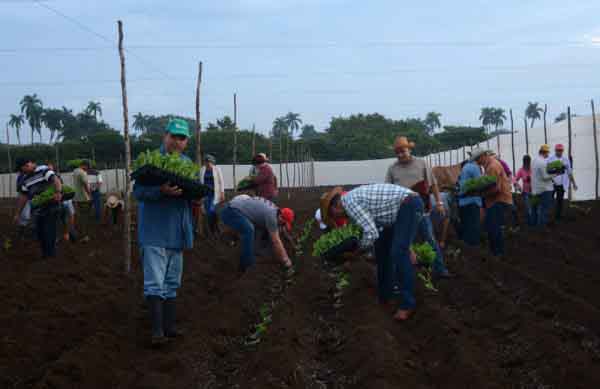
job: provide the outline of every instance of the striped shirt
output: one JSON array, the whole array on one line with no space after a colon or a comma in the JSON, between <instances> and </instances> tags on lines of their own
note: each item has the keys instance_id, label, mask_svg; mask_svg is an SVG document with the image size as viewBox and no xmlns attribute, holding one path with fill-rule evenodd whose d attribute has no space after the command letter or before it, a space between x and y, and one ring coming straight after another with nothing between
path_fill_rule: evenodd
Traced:
<instances>
[{"instance_id":1,"label":"striped shirt","mask_svg":"<svg viewBox=\"0 0 600 389\"><path fill-rule=\"evenodd\" d=\"M36 195L44 191L49 185L53 181L53 177L55 177L55 172L51 170L46 166L38 166L33 173L23 177L20 184L19 192L25 195L30 199L31 199Z\"/></svg>"},{"instance_id":2,"label":"striped shirt","mask_svg":"<svg viewBox=\"0 0 600 389\"><path fill-rule=\"evenodd\" d=\"M404 199L409 195L416 195L416 193L408 189L401 186L390 184L373 184L361 186L349 192L341 198L342 205L346 213L363 231L361 245L364 249L371 246L379 237L378 227L388 227L394 224L396 221L397 214Z\"/></svg>"}]
</instances>

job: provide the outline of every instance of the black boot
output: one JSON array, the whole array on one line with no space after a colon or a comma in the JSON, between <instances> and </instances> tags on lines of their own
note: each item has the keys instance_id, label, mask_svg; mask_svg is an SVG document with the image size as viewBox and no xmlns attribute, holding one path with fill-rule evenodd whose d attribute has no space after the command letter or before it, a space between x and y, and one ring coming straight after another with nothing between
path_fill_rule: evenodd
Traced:
<instances>
[{"instance_id":1,"label":"black boot","mask_svg":"<svg viewBox=\"0 0 600 389\"><path fill-rule=\"evenodd\" d=\"M182 335L182 333L176 329L175 320L176 322L176 303L174 298L164 300L163 313L164 333L166 337L173 338L178 337Z\"/></svg>"},{"instance_id":2,"label":"black boot","mask_svg":"<svg viewBox=\"0 0 600 389\"><path fill-rule=\"evenodd\" d=\"M163 306L164 304L162 298L158 296L148 296L147 299L150 315L152 326L152 335L151 342L153 347L157 347L165 343L167 339L165 338L163 328Z\"/></svg>"}]
</instances>

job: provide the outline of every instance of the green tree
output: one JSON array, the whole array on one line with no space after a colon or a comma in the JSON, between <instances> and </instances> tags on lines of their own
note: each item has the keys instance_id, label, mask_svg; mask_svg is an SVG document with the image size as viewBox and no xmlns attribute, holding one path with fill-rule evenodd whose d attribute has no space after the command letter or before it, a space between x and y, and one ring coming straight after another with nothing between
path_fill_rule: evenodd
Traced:
<instances>
[{"instance_id":1,"label":"green tree","mask_svg":"<svg viewBox=\"0 0 600 389\"><path fill-rule=\"evenodd\" d=\"M18 144L21 144L20 134L20 130L24 124L25 120L24 116L21 114L11 114L10 117L9 122L9 126L10 126L15 129L18 142Z\"/></svg>"},{"instance_id":2,"label":"green tree","mask_svg":"<svg viewBox=\"0 0 600 389\"><path fill-rule=\"evenodd\" d=\"M494 125L495 119L495 108L491 107L483 107L481 110L481 115L480 113L479 119L482 123L483 126L489 134L492 125Z\"/></svg>"},{"instance_id":3,"label":"green tree","mask_svg":"<svg viewBox=\"0 0 600 389\"><path fill-rule=\"evenodd\" d=\"M299 130L300 126L301 123L302 125L302 121L300 118L300 114L296 113L289 112L285 115L284 119L286 123L287 127L287 128L290 132L291 137L293 138L294 134Z\"/></svg>"},{"instance_id":4,"label":"green tree","mask_svg":"<svg viewBox=\"0 0 600 389\"><path fill-rule=\"evenodd\" d=\"M87 106L84 112L94 116L95 119L98 120L98 116L102 117L102 112L101 103L99 102L90 101Z\"/></svg>"},{"instance_id":5,"label":"green tree","mask_svg":"<svg viewBox=\"0 0 600 389\"><path fill-rule=\"evenodd\" d=\"M139 132L143 134L145 132L147 125L147 117L140 112L137 113L139 114L134 115L134 121L132 126L134 130Z\"/></svg>"},{"instance_id":6,"label":"green tree","mask_svg":"<svg viewBox=\"0 0 600 389\"><path fill-rule=\"evenodd\" d=\"M31 130L31 144L33 144L34 137L34 133L38 131L41 141L41 117L43 109L42 101L38 97L36 93L32 95L25 95L20 102L21 112L25 114L25 118L26 118L30 126Z\"/></svg>"},{"instance_id":7,"label":"green tree","mask_svg":"<svg viewBox=\"0 0 600 389\"><path fill-rule=\"evenodd\" d=\"M443 115L441 113L433 112L429 112L426 117L424 121L424 123L428 131L429 136L430 135L434 135L433 134L435 130L436 129L441 127L440 117Z\"/></svg>"},{"instance_id":8,"label":"green tree","mask_svg":"<svg viewBox=\"0 0 600 389\"><path fill-rule=\"evenodd\" d=\"M41 122L47 127L50 132L50 144L54 139L55 134L60 133L63 126L63 121L65 116L63 110L59 109L44 109L42 113Z\"/></svg>"},{"instance_id":9,"label":"green tree","mask_svg":"<svg viewBox=\"0 0 600 389\"><path fill-rule=\"evenodd\" d=\"M315 137L319 135L314 126L315 125L306 124L302 126L300 138L303 140L307 140L315 138Z\"/></svg>"},{"instance_id":10,"label":"green tree","mask_svg":"<svg viewBox=\"0 0 600 389\"><path fill-rule=\"evenodd\" d=\"M534 123L536 119L541 119L541 117L540 113L543 112L543 108L539 107L539 103L537 102L529 102L527 107L525 113L526 118L530 119L531 123L530 128L533 128Z\"/></svg>"},{"instance_id":11,"label":"green tree","mask_svg":"<svg viewBox=\"0 0 600 389\"><path fill-rule=\"evenodd\" d=\"M501 108L492 108L492 123L495 127L495 131L499 131L498 130L499 127L504 125L504 122L507 118L505 114L505 110Z\"/></svg>"}]
</instances>

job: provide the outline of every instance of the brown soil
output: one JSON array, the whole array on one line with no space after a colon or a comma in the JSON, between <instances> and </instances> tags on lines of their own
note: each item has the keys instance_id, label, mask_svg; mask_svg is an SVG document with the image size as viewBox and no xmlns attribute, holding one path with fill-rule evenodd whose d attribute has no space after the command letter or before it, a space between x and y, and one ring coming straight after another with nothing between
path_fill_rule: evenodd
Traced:
<instances>
[{"instance_id":1,"label":"brown soil","mask_svg":"<svg viewBox=\"0 0 600 389\"><path fill-rule=\"evenodd\" d=\"M600 234L595 224L600 216L600 203L585 203L569 210L569 219L542 232L524 231L509 234L506 258L493 258L483 249L472 250L453 241L446 254L449 267L459 277L438 283L438 294L418 288L418 309L412 320L401 324L392 322L390 309L375 303L373 265L361 259L342 269L330 269L309 254L317 229L297 259L298 271L294 279L286 280L273 258L259 257L256 269L241 277L237 273L238 249L225 243L198 242L197 248L185 254L184 284L180 292L179 326L186 335L158 352L148 347L149 325L141 293L142 280L136 258L131 276L122 272L122 247L118 231L86 222L83 227L91 241L60 245L58 259L41 262L37 245L18 239L12 231L6 208L0 219L0 302L0 388L414 388L599 388L600 384ZM317 206L320 191L294 193L291 200L281 202L296 209L298 234ZM246 343L260 319L260 307L272 307L272 321L257 345ZM336 296L336 277L342 270L350 273L350 286Z\"/></svg>"}]
</instances>

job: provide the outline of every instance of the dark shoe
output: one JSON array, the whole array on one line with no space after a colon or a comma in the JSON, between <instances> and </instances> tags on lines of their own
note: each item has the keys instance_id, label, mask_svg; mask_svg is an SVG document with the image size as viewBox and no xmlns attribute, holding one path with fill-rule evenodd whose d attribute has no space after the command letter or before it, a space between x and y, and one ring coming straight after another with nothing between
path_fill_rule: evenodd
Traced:
<instances>
[{"instance_id":1,"label":"dark shoe","mask_svg":"<svg viewBox=\"0 0 600 389\"><path fill-rule=\"evenodd\" d=\"M147 300L149 312L152 325L152 335L151 342L153 347L159 347L167 341L166 337L164 336L163 325L163 301L161 297L157 296L148 296Z\"/></svg>"},{"instance_id":2,"label":"dark shoe","mask_svg":"<svg viewBox=\"0 0 600 389\"><path fill-rule=\"evenodd\" d=\"M169 338L173 338L182 336L182 333L176 329L175 323L176 319L176 306L175 299L166 299L163 304L163 317L164 335Z\"/></svg>"}]
</instances>

